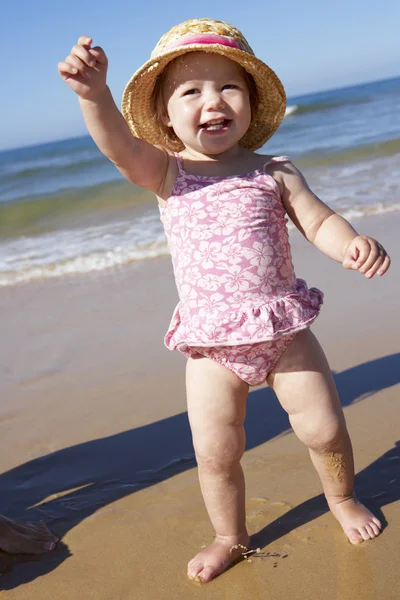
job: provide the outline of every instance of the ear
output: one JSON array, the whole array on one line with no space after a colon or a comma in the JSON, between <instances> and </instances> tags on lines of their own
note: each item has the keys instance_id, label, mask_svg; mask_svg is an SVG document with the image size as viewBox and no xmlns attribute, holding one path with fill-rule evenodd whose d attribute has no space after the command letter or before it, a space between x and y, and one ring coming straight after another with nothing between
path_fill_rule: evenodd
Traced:
<instances>
[{"instance_id":1,"label":"ear","mask_svg":"<svg viewBox=\"0 0 400 600\"><path fill-rule=\"evenodd\" d=\"M162 113L162 120L164 124L168 127L172 127L172 123L170 119L169 115L165 106L163 106Z\"/></svg>"}]
</instances>

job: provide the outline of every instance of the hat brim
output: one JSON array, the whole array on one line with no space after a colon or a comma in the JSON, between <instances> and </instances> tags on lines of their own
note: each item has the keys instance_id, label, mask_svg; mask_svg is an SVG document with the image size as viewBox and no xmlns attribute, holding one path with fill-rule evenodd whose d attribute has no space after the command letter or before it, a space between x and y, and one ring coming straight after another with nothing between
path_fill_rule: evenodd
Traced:
<instances>
[{"instance_id":1,"label":"hat brim","mask_svg":"<svg viewBox=\"0 0 400 600\"><path fill-rule=\"evenodd\" d=\"M252 150L260 148L275 132L284 118L286 106L286 97L283 85L273 70L260 60L251 54L241 49L223 46L219 44L201 44L197 43L175 48L149 60L132 76L125 88L122 99L122 113L134 136L144 140L154 145L162 146L172 151L181 151L184 147L181 141L171 138L167 139L154 119L151 104L151 96L157 79L172 60L186 53L198 51L220 54L242 66L254 79L258 91L259 99L258 105L249 128L238 144Z\"/></svg>"}]
</instances>

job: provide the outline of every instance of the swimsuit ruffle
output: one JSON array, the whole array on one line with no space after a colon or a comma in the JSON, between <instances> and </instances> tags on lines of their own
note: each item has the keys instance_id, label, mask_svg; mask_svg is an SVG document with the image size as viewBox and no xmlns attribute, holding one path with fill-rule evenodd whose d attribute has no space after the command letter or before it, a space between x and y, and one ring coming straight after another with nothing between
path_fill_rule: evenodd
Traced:
<instances>
[{"instance_id":1,"label":"swimsuit ruffle","mask_svg":"<svg viewBox=\"0 0 400 600\"><path fill-rule=\"evenodd\" d=\"M180 303L176 307L164 341L168 349L184 352L188 346L206 347L213 346L233 346L279 339L279 338L306 328L315 320L319 313L323 300L323 293L317 288L308 288L306 282L297 278L295 291L291 293L259 306L248 307L232 312L213 312L202 316L195 314Z\"/></svg>"}]
</instances>

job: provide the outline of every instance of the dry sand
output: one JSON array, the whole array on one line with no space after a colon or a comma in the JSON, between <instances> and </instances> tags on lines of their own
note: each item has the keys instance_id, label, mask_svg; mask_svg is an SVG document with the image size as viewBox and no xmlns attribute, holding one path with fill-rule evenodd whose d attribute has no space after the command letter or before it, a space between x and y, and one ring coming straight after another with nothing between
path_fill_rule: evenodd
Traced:
<instances>
[{"instance_id":1,"label":"dry sand","mask_svg":"<svg viewBox=\"0 0 400 600\"><path fill-rule=\"evenodd\" d=\"M213 538L200 493L185 409L184 358L163 348L162 338L176 301L169 258L154 260L117 271L76 278L67 278L0 290L1 345L0 350L0 512L19 519L44 519L62 539L56 551L41 558L0 556L0 595L13 600L95 599L126 600L189 600L198 598L234 600L249 600L286 598L304 600L397 600L400 593L398 561L399 531L400 460L398 399L400 387L399 320L399 247L400 213L356 222L358 230L382 240L395 261L386 277L369 281L329 260L294 233L292 242L297 274L326 292L324 308L313 329L326 350L340 392L355 451L358 494L388 526L377 540L351 547L327 509L305 447L297 440L271 391L264 386L250 392L247 421L248 448L243 459L247 483L247 514L249 528L269 557L241 563L203 587L186 580L186 562Z\"/></svg>"}]
</instances>

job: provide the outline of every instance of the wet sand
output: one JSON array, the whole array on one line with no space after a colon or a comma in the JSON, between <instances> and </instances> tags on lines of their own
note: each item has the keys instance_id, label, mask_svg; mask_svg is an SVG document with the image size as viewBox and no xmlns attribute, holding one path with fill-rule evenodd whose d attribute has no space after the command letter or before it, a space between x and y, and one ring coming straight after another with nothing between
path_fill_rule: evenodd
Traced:
<instances>
[{"instance_id":1,"label":"wet sand","mask_svg":"<svg viewBox=\"0 0 400 600\"><path fill-rule=\"evenodd\" d=\"M387 526L379 538L358 547L351 546L327 508L305 447L295 437L271 390L264 386L253 390L248 398L247 447L243 460L247 484L247 516L250 531L267 556L240 563L204 587L186 580L186 563L203 546L212 542L212 533L199 490L185 406L184 358L163 348L163 336L177 299L169 258L153 260L116 271L82 277L66 278L0 290L0 512L14 518L45 521L62 539L56 551L44 557L11 557L0 553L0 595L13 600L87 599L188 600L199 598L254 600L282 598L328 600L389 600L398 598L398 562L400 474L399 413L400 372L398 295L400 254L398 240L400 213L355 221L358 231L378 237L395 260L387 276L369 281L343 269L293 233L292 246L297 275L325 291L324 307L313 329L326 350L340 393L354 447L359 496Z\"/></svg>"}]
</instances>

